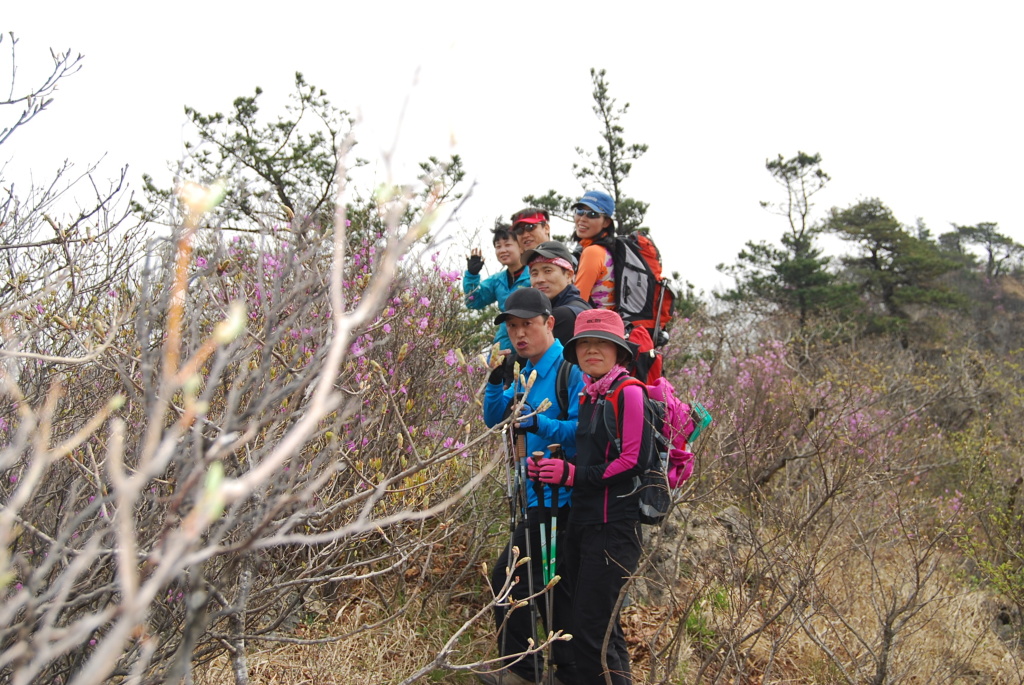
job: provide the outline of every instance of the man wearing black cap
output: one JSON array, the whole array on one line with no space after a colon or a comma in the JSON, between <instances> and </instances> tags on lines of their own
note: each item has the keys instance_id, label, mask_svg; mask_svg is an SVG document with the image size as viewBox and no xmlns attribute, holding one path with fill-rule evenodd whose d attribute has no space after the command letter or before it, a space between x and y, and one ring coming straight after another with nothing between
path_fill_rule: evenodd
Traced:
<instances>
[{"instance_id":1,"label":"man wearing black cap","mask_svg":"<svg viewBox=\"0 0 1024 685\"><path fill-rule=\"evenodd\" d=\"M540 244L524 253L522 261L530 271L531 286L542 292L550 299L555 320L554 337L564 344L573 337L576 318L580 312L591 309L590 305L580 296L580 292L573 283L576 265L576 260L565 246L557 241L548 241Z\"/></svg>"},{"instance_id":2,"label":"man wearing black cap","mask_svg":"<svg viewBox=\"0 0 1024 685\"><path fill-rule=\"evenodd\" d=\"M556 391L556 381L563 364L562 344L555 338L551 303L546 295L534 288L521 288L508 295L503 313L495 319L496 325L504 322L514 350L525 362L520 379L503 389L500 360L491 359L492 370L485 392L483 415L486 425L493 427L505 419L509 408L516 399L524 400L521 416L532 414L547 400L549 407L516 423L515 434L524 435L526 455L543 452L543 459L551 458L547 446L558 443L568 458L575 455L578 397L585 386L578 366L568 365L567 401L563 409ZM550 533L552 512L557 511L557 542L547 546L548 551L557 550L568 523L570 492L568 488L546 486L542 488L543 502L533 484L525 479L525 464L517 461L513 465L526 496L526 517L520 516L510 541L495 564L491 579L493 592L498 593L506 582L511 547L518 547L521 559L530 549L530 562L511 571L517 579L511 591L511 598L522 599L544 588L542 526ZM529 640L537 634L533 610L525 607L509 612L507 606L495 606L495 613L500 656L520 654L529 649ZM479 673L478 678L489 685L522 685L539 682L543 669L543 658L534 654L493 673ZM567 620L572 612L571 583L558 582L553 589L553 616L548 618L545 596L535 601L547 628L572 633ZM557 641L553 646L552 658L559 683L574 683L573 651L567 642ZM563 560L555 557L555 572L561 574ZM531 384L529 379L535 371L536 375Z\"/></svg>"}]
</instances>

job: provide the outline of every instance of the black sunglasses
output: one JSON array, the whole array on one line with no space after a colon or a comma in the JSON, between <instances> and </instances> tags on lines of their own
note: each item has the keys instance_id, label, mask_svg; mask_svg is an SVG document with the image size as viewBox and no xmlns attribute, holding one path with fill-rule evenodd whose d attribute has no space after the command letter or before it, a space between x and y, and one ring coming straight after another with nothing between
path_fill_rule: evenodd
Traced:
<instances>
[{"instance_id":1,"label":"black sunglasses","mask_svg":"<svg viewBox=\"0 0 1024 685\"><path fill-rule=\"evenodd\" d=\"M535 230L539 226L545 222L539 222L534 224L526 223L520 223L513 227L512 232L515 235L521 235L525 232L531 232Z\"/></svg>"},{"instance_id":2,"label":"black sunglasses","mask_svg":"<svg viewBox=\"0 0 1024 685\"><path fill-rule=\"evenodd\" d=\"M604 216L603 213L587 209L581 208L576 208L574 213L578 216L584 216L589 219L596 219Z\"/></svg>"}]
</instances>

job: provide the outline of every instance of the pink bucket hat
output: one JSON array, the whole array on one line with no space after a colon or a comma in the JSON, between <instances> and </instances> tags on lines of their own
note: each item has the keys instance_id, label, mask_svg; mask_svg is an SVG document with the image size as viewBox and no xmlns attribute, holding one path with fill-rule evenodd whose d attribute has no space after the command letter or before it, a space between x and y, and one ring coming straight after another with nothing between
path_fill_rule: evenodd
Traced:
<instances>
[{"instance_id":1,"label":"pink bucket hat","mask_svg":"<svg viewBox=\"0 0 1024 685\"><path fill-rule=\"evenodd\" d=\"M575 320L574 337L566 343L563 355L567 360L574 364L579 364L576 352L576 341L582 338L597 338L607 340L616 344L628 353L631 360L634 356L634 351L625 338L625 329L623 321L616 312L606 309L594 309L580 312Z\"/></svg>"}]
</instances>

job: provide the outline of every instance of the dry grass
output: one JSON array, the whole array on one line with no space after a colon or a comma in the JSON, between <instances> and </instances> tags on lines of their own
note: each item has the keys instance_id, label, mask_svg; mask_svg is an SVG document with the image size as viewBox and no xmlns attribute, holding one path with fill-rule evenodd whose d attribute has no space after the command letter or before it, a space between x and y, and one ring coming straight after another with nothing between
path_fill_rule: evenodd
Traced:
<instances>
[{"instance_id":1,"label":"dry grass","mask_svg":"<svg viewBox=\"0 0 1024 685\"><path fill-rule=\"evenodd\" d=\"M953 553L937 552L927 577L911 574L910 546L889 542L868 552L844 539L841 551L831 556L829 565L818 568L807 605L783 607L776 620L764 623L784 599L789 579L781 575L772 579L781 589L751 594L749 586L719 586L723 558L742 561L743 550L725 551L721 532L704 522L707 533L721 544L703 548L701 554L718 554L718 564L705 558L697 573L681 573L661 604L634 603L622 612L633 660L635 685L699 682L730 683L863 683L874 678L886 598L906 599L918 578L921 606L898 631L890 651L887 683L1024 684L1024 658L1001 640L994 629L994 605L989 594L966 587L957 574ZM249 656L250 680L254 685L317 683L331 684L398 683L433 659L449 635L485 603L483 578L473 577L474 587L457 590L432 584L429 572L404 604L404 614L383 627L326 644L255 647ZM379 604L350 598L330 608L319 619L297 627L296 637L308 639L344 635L382 617ZM468 663L494 655L493 630L488 616L469 630L452 662ZM197 674L196 685L234 685L228 659L222 658ZM472 674L437 671L419 682L474 683ZM690 609L691 598L704 597L699 609ZM713 587L721 588L715 600L707 600ZM353 595L367 597L373 593L366 587Z\"/></svg>"},{"instance_id":2,"label":"dry grass","mask_svg":"<svg viewBox=\"0 0 1024 685\"><path fill-rule=\"evenodd\" d=\"M431 611L436 614L436 624L425 624L422 617L413 620L401 616L387 625L334 642L312 645L287 644L254 649L248 657L250 682L254 685L343 685L366 685L399 682L431 660L443 644L458 621L469 613L471 607L448 606L445 611L436 605ZM296 637L304 639L321 639L350 633L374 618L354 611L345 611L335 620L300 626L296 631ZM234 679L228 657L223 656L197 674L196 685L234 685ZM492 644L489 619L486 625L472 632L461 649L467 654L484 654ZM439 673L436 678L426 679L422 682L476 682L474 677ZM410 614L420 614L423 608L415 598L407 608Z\"/></svg>"},{"instance_id":3,"label":"dry grass","mask_svg":"<svg viewBox=\"0 0 1024 685\"><path fill-rule=\"evenodd\" d=\"M931 573L913 571L921 549L910 541L888 541L872 549L855 544L844 539L841 551L833 554L829 568L817 568L809 591L797 593L797 579L778 575L752 596L749 586L735 585L722 590L717 608L705 601L696 613L701 621L688 623L679 652L681 661L670 678L659 677L655 682L691 682L702 666L707 666L701 682L712 682L717 675L725 678L719 682L763 682L808 683L871 682L876 675L885 621L893 606L912 606L900 615L889 655L886 683L1024 683L1024 653L1003 641L994 629L997 605L991 596L966 584L958 570L959 555L952 551L936 550L926 567ZM634 663L645 677L650 663L650 637L667 617L679 621L680 607L634 607L626 615L626 629L635 638ZM700 572L685 582L694 588L690 595L714 586L715 578L700 578ZM777 619L765 625L765 617L779 610ZM668 637L664 633L655 646L663 649ZM781 605L795 594L799 598L790 606Z\"/></svg>"}]
</instances>

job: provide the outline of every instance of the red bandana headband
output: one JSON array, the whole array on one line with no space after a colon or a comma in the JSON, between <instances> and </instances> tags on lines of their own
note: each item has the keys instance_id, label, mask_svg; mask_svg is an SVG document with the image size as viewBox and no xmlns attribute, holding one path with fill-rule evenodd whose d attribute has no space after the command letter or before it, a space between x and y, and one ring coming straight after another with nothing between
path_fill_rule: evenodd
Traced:
<instances>
[{"instance_id":1,"label":"red bandana headband","mask_svg":"<svg viewBox=\"0 0 1024 685\"><path fill-rule=\"evenodd\" d=\"M542 263L549 263L559 267L572 273L576 272L575 271L574 267L566 260L562 258L552 258L539 256L531 260L529 264Z\"/></svg>"}]
</instances>

